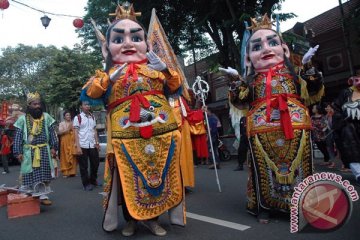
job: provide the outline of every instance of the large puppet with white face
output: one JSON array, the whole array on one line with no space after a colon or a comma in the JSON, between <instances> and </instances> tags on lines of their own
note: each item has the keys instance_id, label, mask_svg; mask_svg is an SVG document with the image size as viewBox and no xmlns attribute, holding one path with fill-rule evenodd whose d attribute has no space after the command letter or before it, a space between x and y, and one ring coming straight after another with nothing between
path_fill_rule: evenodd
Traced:
<instances>
[{"instance_id":1,"label":"large puppet with white face","mask_svg":"<svg viewBox=\"0 0 360 240\"><path fill-rule=\"evenodd\" d=\"M264 223L268 223L268 214L270 210L289 211L292 194L296 185L306 177L312 174L312 165L310 135L311 124L309 112L303 102L312 103L321 98L323 87L321 80L317 71L313 69L313 73L308 71L301 76L297 75L289 61L290 51L277 32L273 31L270 19L265 15L260 21L252 19L252 34L247 44L247 54L245 58L246 65L251 69L250 74L242 85L239 95L239 100L251 102L251 107L247 115L247 135L250 144L251 154L250 175L248 185L248 198L247 207L249 211L258 216L260 221ZM304 63L309 61L316 51L317 47L309 50L304 59ZM242 87L247 84L247 88Z\"/></svg>"},{"instance_id":2,"label":"large puppet with white face","mask_svg":"<svg viewBox=\"0 0 360 240\"><path fill-rule=\"evenodd\" d=\"M165 85L170 91L176 91L181 84L180 79L177 73L168 69L166 65L151 49L146 40L146 31L135 18L136 14L132 7L118 6L116 11L116 20L110 25L106 34L106 40L102 49L106 62L105 71L98 70L83 88L82 98L91 102L104 101L108 112L107 121L107 131L108 137L107 158L105 174L105 192L109 194L105 198L105 215L103 225L105 230L110 231L116 228L119 219L112 213L116 210L118 198L124 199L123 203L131 218L126 219L131 225L133 220L152 220L168 210L173 210L179 208L181 213L183 208L179 205L183 199L179 162L180 147L180 134L176 120L164 94ZM183 218L181 214L177 214L178 218L173 220L182 222ZM150 228L154 228L154 224L150 224ZM166 234L165 230L158 234ZM119 181L121 187L116 186ZM158 230L161 226L155 226ZM117 189L121 189L120 194Z\"/></svg>"},{"instance_id":3,"label":"large puppet with white face","mask_svg":"<svg viewBox=\"0 0 360 240\"><path fill-rule=\"evenodd\" d=\"M348 81L350 87L343 90L340 93L333 103L334 113L332 121L332 125L334 132L334 136L337 148L340 152L342 162L346 168L350 168L355 176L358 183L360 183L360 71L354 76L350 77Z\"/></svg>"}]
</instances>

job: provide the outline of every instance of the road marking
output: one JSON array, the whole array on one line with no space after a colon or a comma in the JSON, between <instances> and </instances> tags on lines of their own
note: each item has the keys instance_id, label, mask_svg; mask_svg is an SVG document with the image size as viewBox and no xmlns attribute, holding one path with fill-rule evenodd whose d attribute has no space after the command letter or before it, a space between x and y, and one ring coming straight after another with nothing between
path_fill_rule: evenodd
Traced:
<instances>
[{"instance_id":1,"label":"road marking","mask_svg":"<svg viewBox=\"0 0 360 240\"><path fill-rule=\"evenodd\" d=\"M189 218L190 218L206 222L222 226L238 230L243 231L244 231L250 228L250 226L240 224L223 220L209 217L196 214L188 212L186 212L186 216Z\"/></svg>"}]
</instances>

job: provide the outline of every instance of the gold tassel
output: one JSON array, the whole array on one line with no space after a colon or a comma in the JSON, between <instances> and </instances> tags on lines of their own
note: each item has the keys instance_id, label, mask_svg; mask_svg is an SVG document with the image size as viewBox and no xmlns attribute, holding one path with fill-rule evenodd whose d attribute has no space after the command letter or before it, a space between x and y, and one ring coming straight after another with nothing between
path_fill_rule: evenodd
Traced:
<instances>
[{"instance_id":1,"label":"gold tassel","mask_svg":"<svg viewBox=\"0 0 360 240\"><path fill-rule=\"evenodd\" d=\"M301 137L299 149L298 149L296 158L293 160L291 165L289 169L291 173L284 175L280 173L278 168L273 161L272 162L268 155L263 148L259 140L257 135L255 135L255 143L259 148L259 149L267 164L275 173L277 182L281 184L289 184L293 183L294 179L294 173L300 164L302 159L303 150L305 146L306 142L306 137L305 130L302 130L302 135Z\"/></svg>"},{"instance_id":2,"label":"gold tassel","mask_svg":"<svg viewBox=\"0 0 360 240\"><path fill-rule=\"evenodd\" d=\"M300 78L301 88L301 98L304 99L305 105L308 106L315 103L319 102L321 99L325 94L325 88L323 84L321 88L315 95L311 96L309 94L307 88L307 82L304 80Z\"/></svg>"},{"instance_id":3,"label":"gold tassel","mask_svg":"<svg viewBox=\"0 0 360 240\"><path fill-rule=\"evenodd\" d=\"M249 88L241 87L240 88L239 96L238 96L240 100L242 100L246 98L248 96L249 92Z\"/></svg>"}]
</instances>

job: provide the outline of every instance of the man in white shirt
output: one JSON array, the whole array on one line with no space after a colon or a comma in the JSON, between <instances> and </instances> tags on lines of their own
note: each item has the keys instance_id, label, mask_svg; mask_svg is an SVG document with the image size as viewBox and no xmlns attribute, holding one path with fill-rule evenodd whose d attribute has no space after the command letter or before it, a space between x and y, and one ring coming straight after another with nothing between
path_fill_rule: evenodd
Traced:
<instances>
[{"instance_id":1,"label":"man in white shirt","mask_svg":"<svg viewBox=\"0 0 360 240\"><path fill-rule=\"evenodd\" d=\"M81 113L76 116L73 121L73 126L76 132L75 137L75 146L78 157L80 171L82 183L85 191L92 191L94 186L98 186L97 178L97 174L99 165L99 143L98 136L96 128L96 121L94 117L90 112L90 106L88 102L84 101L81 104ZM90 163L90 176L88 170L88 158Z\"/></svg>"}]
</instances>

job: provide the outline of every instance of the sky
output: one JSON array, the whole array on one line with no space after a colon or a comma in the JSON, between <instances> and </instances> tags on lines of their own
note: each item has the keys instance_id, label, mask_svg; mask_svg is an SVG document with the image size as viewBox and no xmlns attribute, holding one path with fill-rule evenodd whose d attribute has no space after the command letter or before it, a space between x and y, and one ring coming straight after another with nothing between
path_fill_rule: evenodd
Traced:
<instances>
[{"instance_id":1,"label":"sky","mask_svg":"<svg viewBox=\"0 0 360 240\"><path fill-rule=\"evenodd\" d=\"M36 11L9 0L10 4L9 8L0 12L0 49L4 48L8 46L15 47L21 43L27 45L35 46L39 44L46 46L53 45L59 48L65 46L72 48L74 44L81 42L76 33L75 28L72 23L75 17L69 17L48 15L52 20L46 30L42 25L40 19L45 13ZM281 31L285 31L293 27L296 22L303 22L339 5L339 0L286 0L283 4L280 12L287 13L291 12L295 13L298 17L282 23L280 27ZM16 0L37 9L47 12L77 16L82 17L85 13L84 9L88 0ZM348 0L341 0L345 2Z\"/></svg>"},{"instance_id":2,"label":"sky","mask_svg":"<svg viewBox=\"0 0 360 240\"><path fill-rule=\"evenodd\" d=\"M65 45L72 48L75 43L80 43L81 40L77 38L76 28L73 25L74 17L55 16L47 14L51 20L49 25L46 29L42 26L40 18L45 15L44 13L33 10L10 0L8 0L10 4L9 8L0 12L0 49L8 46L15 47L20 43L34 46L41 44L45 46L53 45L60 48ZM84 8L88 0L16 0L32 7L38 9L48 12L83 17L85 14Z\"/></svg>"}]
</instances>

